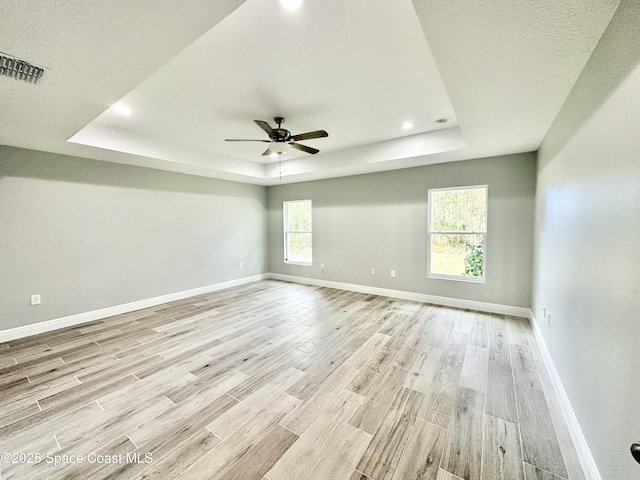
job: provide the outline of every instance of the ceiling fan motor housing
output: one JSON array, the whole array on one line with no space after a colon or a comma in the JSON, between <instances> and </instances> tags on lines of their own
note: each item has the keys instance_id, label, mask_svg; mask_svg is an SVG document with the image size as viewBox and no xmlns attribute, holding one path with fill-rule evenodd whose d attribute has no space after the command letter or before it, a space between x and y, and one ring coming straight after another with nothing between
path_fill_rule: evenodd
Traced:
<instances>
[{"instance_id":1,"label":"ceiling fan motor housing","mask_svg":"<svg viewBox=\"0 0 640 480\"><path fill-rule=\"evenodd\" d=\"M272 139L277 142L284 142L289 140L291 136L289 131L285 129L279 128L275 128L277 129L273 129L273 135Z\"/></svg>"},{"instance_id":2,"label":"ceiling fan motor housing","mask_svg":"<svg viewBox=\"0 0 640 480\"><path fill-rule=\"evenodd\" d=\"M276 116L273 121L277 124L277 128L272 129L273 135L271 137L273 141L280 142L284 142L289 140L291 136L288 130L282 128L282 124L284 123L285 119L284 117Z\"/></svg>"}]
</instances>

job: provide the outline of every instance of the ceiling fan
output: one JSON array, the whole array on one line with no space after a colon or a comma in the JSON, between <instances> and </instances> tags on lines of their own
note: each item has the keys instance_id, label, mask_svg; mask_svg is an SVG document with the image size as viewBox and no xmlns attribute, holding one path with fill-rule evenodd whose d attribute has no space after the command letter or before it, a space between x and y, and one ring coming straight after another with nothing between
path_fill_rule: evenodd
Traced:
<instances>
[{"instance_id":1,"label":"ceiling fan","mask_svg":"<svg viewBox=\"0 0 640 480\"><path fill-rule=\"evenodd\" d=\"M306 140L325 137L328 137L328 133L323 130L319 130L295 135L291 135L291 132L281 127L285 120L283 117L273 117L278 128L272 128L266 121L257 120L253 121L264 130L269 137L269 140L243 139L225 139L225 141L249 141L269 143L270 144L266 151L261 155L265 156L282 154L292 148L311 154L316 154L320 150L297 143L300 140Z\"/></svg>"}]
</instances>

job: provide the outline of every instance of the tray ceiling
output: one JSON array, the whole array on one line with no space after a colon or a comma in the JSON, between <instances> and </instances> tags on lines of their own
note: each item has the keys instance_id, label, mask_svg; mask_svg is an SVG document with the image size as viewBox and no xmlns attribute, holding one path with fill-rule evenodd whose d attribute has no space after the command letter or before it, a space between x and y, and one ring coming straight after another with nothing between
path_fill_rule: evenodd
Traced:
<instances>
[{"instance_id":1,"label":"tray ceiling","mask_svg":"<svg viewBox=\"0 0 640 480\"><path fill-rule=\"evenodd\" d=\"M176 8L170 1L116 1L90 5L84 2L3 2L0 13L9 27L0 31L0 50L46 68L40 85L25 84L1 77L0 97L10 113L0 118L0 143L134 165L267 185L536 150L615 11L618 0L566 0L541 4L524 1L444 2L437 0L351 0L305 0L301 9L293 11L282 8L277 0L194 1ZM296 133L325 128L330 137L300 142L321 150L316 156L294 151L282 156L282 164L261 154L267 144L224 142L225 138L267 138L252 120L261 119L273 124L273 116L285 116L284 127ZM131 116L121 116L115 109L121 105L131 109ZM415 125L407 131L399 127L406 121Z\"/></svg>"}]
</instances>

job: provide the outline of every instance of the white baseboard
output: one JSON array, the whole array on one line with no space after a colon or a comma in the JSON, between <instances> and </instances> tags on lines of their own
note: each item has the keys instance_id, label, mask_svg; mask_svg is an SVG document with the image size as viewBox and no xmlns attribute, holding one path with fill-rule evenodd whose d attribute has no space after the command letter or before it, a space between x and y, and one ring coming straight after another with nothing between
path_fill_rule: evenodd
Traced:
<instances>
[{"instance_id":1,"label":"white baseboard","mask_svg":"<svg viewBox=\"0 0 640 480\"><path fill-rule=\"evenodd\" d=\"M190 297L225 289L269 278L269 274L261 274L188 290L160 296L88 312L78 314L5 330L0 332L0 342L4 342L51 331L97 320L104 318L158 305Z\"/></svg>"},{"instance_id":2,"label":"white baseboard","mask_svg":"<svg viewBox=\"0 0 640 480\"><path fill-rule=\"evenodd\" d=\"M418 293L374 287L302 277L272 273L268 276L273 279L337 289L384 296L459 308L529 318L530 308L517 307L497 304L430 295Z\"/></svg>"},{"instance_id":3,"label":"white baseboard","mask_svg":"<svg viewBox=\"0 0 640 480\"><path fill-rule=\"evenodd\" d=\"M535 336L543 356L569 430L573 442L576 448L578 456L587 480L601 480L601 477L580 426L558 373L555 367L554 363L536 319L532 311L530 311L529 315Z\"/></svg>"},{"instance_id":4,"label":"white baseboard","mask_svg":"<svg viewBox=\"0 0 640 480\"><path fill-rule=\"evenodd\" d=\"M385 296L454 307L522 317L529 317L530 310L526 308L509 306L445 297L345 283L271 273L267 273L243 278L206 286L96 310L0 331L0 342L5 342L101 319L190 297L270 278L280 280L377 295Z\"/></svg>"}]
</instances>

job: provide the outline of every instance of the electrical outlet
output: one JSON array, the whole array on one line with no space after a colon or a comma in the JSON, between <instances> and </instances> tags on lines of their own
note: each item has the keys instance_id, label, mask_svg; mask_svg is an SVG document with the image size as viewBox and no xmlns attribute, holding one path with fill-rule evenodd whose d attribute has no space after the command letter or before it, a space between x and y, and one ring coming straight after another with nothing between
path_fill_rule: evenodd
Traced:
<instances>
[{"instance_id":1,"label":"electrical outlet","mask_svg":"<svg viewBox=\"0 0 640 480\"><path fill-rule=\"evenodd\" d=\"M324 271L325 267L324 263L321 263L320 266L321 271Z\"/></svg>"},{"instance_id":2,"label":"electrical outlet","mask_svg":"<svg viewBox=\"0 0 640 480\"><path fill-rule=\"evenodd\" d=\"M390 274L392 278L395 278L396 276L396 272L395 270L391 270Z\"/></svg>"},{"instance_id":3,"label":"electrical outlet","mask_svg":"<svg viewBox=\"0 0 640 480\"><path fill-rule=\"evenodd\" d=\"M239 262L239 268L242 269L243 269L243 262Z\"/></svg>"},{"instance_id":4,"label":"electrical outlet","mask_svg":"<svg viewBox=\"0 0 640 480\"><path fill-rule=\"evenodd\" d=\"M371 275L375 275L376 271L375 268L371 268Z\"/></svg>"},{"instance_id":5,"label":"electrical outlet","mask_svg":"<svg viewBox=\"0 0 640 480\"><path fill-rule=\"evenodd\" d=\"M34 294L36 295L31 295L31 305L37 305L41 304L41 298L40 294Z\"/></svg>"}]
</instances>

